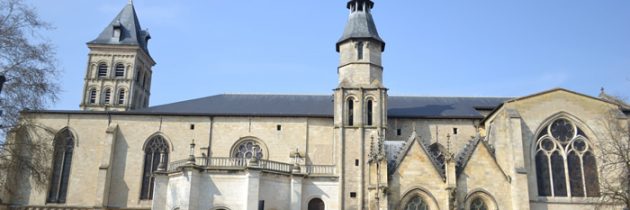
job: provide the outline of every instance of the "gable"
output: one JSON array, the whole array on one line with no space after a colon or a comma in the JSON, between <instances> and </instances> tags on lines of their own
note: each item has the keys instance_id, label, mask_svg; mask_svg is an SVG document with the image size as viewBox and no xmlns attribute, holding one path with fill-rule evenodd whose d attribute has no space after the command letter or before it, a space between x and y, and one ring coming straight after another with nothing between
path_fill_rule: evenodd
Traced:
<instances>
[{"instance_id":1,"label":"gable","mask_svg":"<svg viewBox=\"0 0 630 210\"><path fill-rule=\"evenodd\" d=\"M583 94L564 89L558 88L530 95L509 100L500 105L481 122L481 125L495 118L497 114L506 110L507 109L512 109L516 110L521 114L529 112L532 112L539 116L551 115L560 111L563 111L571 113L577 113L587 111L607 111L611 109L619 109L617 105L601 99Z\"/></svg>"},{"instance_id":2,"label":"gable","mask_svg":"<svg viewBox=\"0 0 630 210\"><path fill-rule=\"evenodd\" d=\"M410 176L413 177L417 176L428 177L434 177L443 181L445 180L445 176L443 168L443 163L438 163L435 158L431 156L431 155L426 148L420 141L420 140L416 135L412 135L412 137L406 143L400 154L395 166L394 173L399 175L402 177L406 177Z\"/></svg>"},{"instance_id":3,"label":"gable","mask_svg":"<svg viewBox=\"0 0 630 210\"><path fill-rule=\"evenodd\" d=\"M468 177L480 177L484 180L484 177L504 177L507 182L510 179L506 172L502 169L496 160L495 155L491 151L490 147L484 140L477 139L475 143L474 148L467 158L467 159L461 162L461 172L457 175L464 175Z\"/></svg>"}]
</instances>

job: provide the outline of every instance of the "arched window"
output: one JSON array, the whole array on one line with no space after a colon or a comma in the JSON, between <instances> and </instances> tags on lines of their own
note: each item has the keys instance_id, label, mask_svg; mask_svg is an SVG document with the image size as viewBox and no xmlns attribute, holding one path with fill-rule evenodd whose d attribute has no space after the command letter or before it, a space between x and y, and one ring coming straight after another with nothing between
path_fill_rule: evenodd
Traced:
<instances>
[{"instance_id":1,"label":"arched window","mask_svg":"<svg viewBox=\"0 0 630 210\"><path fill-rule=\"evenodd\" d=\"M95 104L96 102L96 97L97 93L96 88L95 90L94 88L90 90L89 93L89 104Z\"/></svg>"},{"instance_id":2,"label":"arched window","mask_svg":"<svg viewBox=\"0 0 630 210\"><path fill-rule=\"evenodd\" d=\"M373 102L372 100L368 100L367 103L367 124L368 126L372 126L373 124Z\"/></svg>"},{"instance_id":3,"label":"arched window","mask_svg":"<svg viewBox=\"0 0 630 210\"><path fill-rule=\"evenodd\" d=\"M363 58L363 53L364 43L362 42L358 42L356 46L357 50L357 58L358 60L362 60Z\"/></svg>"},{"instance_id":4,"label":"arched window","mask_svg":"<svg viewBox=\"0 0 630 210\"><path fill-rule=\"evenodd\" d=\"M487 205L481 197L476 197L475 200L474 198L470 204L469 210L488 210L488 206Z\"/></svg>"},{"instance_id":5,"label":"arched window","mask_svg":"<svg viewBox=\"0 0 630 210\"><path fill-rule=\"evenodd\" d=\"M348 119L347 123L349 126L353 126L354 122L354 100L351 98L350 97L347 101L347 108L348 112L347 115Z\"/></svg>"},{"instance_id":6,"label":"arched window","mask_svg":"<svg viewBox=\"0 0 630 210\"><path fill-rule=\"evenodd\" d=\"M103 97L104 104L110 104L111 102L111 89L107 88L107 90L106 88L103 95L104 99Z\"/></svg>"},{"instance_id":7,"label":"arched window","mask_svg":"<svg viewBox=\"0 0 630 210\"><path fill-rule=\"evenodd\" d=\"M98 75L99 79L101 77L106 77L107 75L107 64L103 63L101 63L100 65L99 63L98 70Z\"/></svg>"},{"instance_id":8,"label":"arched window","mask_svg":"<svg viewBox=\"0 0 630 210\"><path fill-rule=\"evenodd\" d=\"M118 95L118 105L123 105L124 103L125 95L125 91L124 89L120 89Z\"/></svg>"},{"instance_id":9,"label":"arched window","mask_svg":"<svg viewBox=\"0 0 630 210\"><path fill-rule=\"evenodd\" d=\"M319 198L315 198L311 200L310 200L308 204L308 210L325 210L325 206L324 202L320 199Z\"/></svg>"},{"instance_id":10,"label":"arched window","mask_svg":"<svg viewBox=\"0 0 630 210\"><path fill-rule=\"evenodd\" d=\"M162 136L158 135L153 137L146 143L144 151L145 153L143 172L141 193L140 198L142 200L148 200L152 199L154 184L154 179L152 175L157 169L160 162L160 158L164 155L163 160L166 165L168 163L169 147L167 142Z\"/></svg>"},{"instance_id":11,"label":"arched window","mask_svg":"<svg viewBox=\"0 0 630 210\"><path fill-rule=\"evenodd\" d=\"M421 197L417 196L416 196L407 203L404 209L405 210L428 210L429 208L427 204Z\"/></svg>"},{"instance_id":12,"label":"arched window","mask_svg":"<svg viewBox=\"0 0 630 210\"><path fill-rule=\"evenodd\" d=\"M569 120L564 118L560 118L545 126L545 127L538 136L535 159L538 190L540 196L573 197L597 197L600 195L597 168L594 155L588 139L582 130Z\"/></svg>"},{"instance_id":13,"label":"arched window","mask_svg":"<svg viewBox=\"0 0 630 210\"><path fill-rule=\"evenodd\" d=\"M245 140L240 142L234 147L234 151L232 151L232 157L239 158L244 158L248 159L256 157L258 159L262 159L264 155L262 146L257 142L254 140Z\"/></svg>"},{"instance_id":14,"label":"arched window","mask_svg":"<svg viewBox=\"0 0 630 210\"><path fill-rule=\"evenodd\" d=\"M63 129L55 136L54 143L54 152L52 169L53 169L49 190L47 201L49 203L65 203L67 194L69 176L71 167L74 144L74 137L72 133L67 129Z\"/></svg>"},{"instance_id":15,"label":"arched window","mask_svg":"<svg viewBox=\"0 0 630 210\"><path fill-rule=\"evenodd\" d=\"M121 63L118 63L115 68L115 76L118 77L124 77L125 70L125 66Z\"/></svg>"}]
</instances>

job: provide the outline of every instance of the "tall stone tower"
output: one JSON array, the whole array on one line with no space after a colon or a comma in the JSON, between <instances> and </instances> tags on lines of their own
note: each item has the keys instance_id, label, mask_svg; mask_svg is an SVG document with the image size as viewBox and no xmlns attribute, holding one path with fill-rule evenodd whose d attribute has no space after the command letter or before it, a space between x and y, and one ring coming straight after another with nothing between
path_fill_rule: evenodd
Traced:
<instances>
[{"instance_id":1,"label":"tall stone tower","mask_svg":"<svg viewBox=\"0 0 630 210\"><path fill-rule=\"evenodd\" d=\"M148 51L148 42L151 37L147 31L141 29L132 1L129 2L96 39L87 43L89 50L88 61L86 70L83 97L80 106L82 110L110 111L123 111L148 107L149 101L152 72L152 67L155 63Z\"/></svg>"},{"instance_id":2,"label":"tall stone tower","mask_svg":"<svg viewBox=\"0 0 630 210\"><path fill-rule=\"evenodd\" d=\"M385 133L387 122L387 90L382 83L382 77L383 69L381 61L381 56L386 44L379 36L371 14L374 3L370 0L350 0L347 4L350 14L342 38L336 43L336 48L340 55L340 63L338 69L339 84L334 91L334 115L335 131L341 150L339 156L342 186L340 200L343 210L352 210L375 209L377 203L384 208L388 205L383 193L376 192L380 187L375 180L379 180L387 186L386 169L386 164L378 169L374 167L375 163L383 163L387 161L372 161L369 156L372 149L380 143L379 136ZM377 175L382 175L381 179L377 179Z\"/></svg>"}]
</instances>

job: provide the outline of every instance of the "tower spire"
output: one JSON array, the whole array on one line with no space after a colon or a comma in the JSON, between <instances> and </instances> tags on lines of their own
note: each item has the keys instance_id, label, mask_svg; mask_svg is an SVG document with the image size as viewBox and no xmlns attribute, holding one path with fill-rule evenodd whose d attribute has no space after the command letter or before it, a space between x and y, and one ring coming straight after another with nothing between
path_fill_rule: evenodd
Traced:
<instances>
[{"instance_id":1,"label":"tower spire","mask_svg":"<svg viewBox=\"0 0 630 210\"><path fill-rule=\"evenodd\" d=\"M373 1L369 0L351 0L347 2L347 7L350 11L349 19L345 27L344 32L342 36L337 43L337 51L339 51L339 45L347 41L355 39L371 39L375 41L380 42L382 46L380 50L384 50L385 42L381 39L379 35L371 13L371 11L374 6Z\"/></svg>"}]
</instances>

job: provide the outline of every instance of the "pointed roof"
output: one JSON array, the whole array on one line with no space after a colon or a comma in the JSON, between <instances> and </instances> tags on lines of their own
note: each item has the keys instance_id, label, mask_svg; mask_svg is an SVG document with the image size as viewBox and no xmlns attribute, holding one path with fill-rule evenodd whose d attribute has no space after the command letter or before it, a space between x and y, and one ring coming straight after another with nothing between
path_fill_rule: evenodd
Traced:
<instances>
[{"instance_id":1,"label":"pointed roof","mask_svg":"<svg viewBox=\"0 0 630 210\"><path fill-rule=\"evenodd\" d=\"M129 1L128 3L103 31L101 33L97 38L87 43L90 44L120 45L132 45L139 46L148 53L147 41L150 39L150 35L148 31L142 30L135 10L132 1ZM115 37L114 29L120 29L120 37Z\"/></svg>"},{"instance_id":2,"label":"pointed roof","mask_svg":"<svg viewBox=\"0 0 630 210\"><path fill-rule=\"evenodd\" d=\"M444 169L444 162L439 161L438 157L429 150L429 145L422 141L416 132L417 131L413 131L412 133L402 146L398 154L393 157L397 158L393 164L393 169L389 172L391 173L395 172L401 164L409 152L411 148L414 144L417 144L428 158L434 167L437 172L441 177L444 181L446 179L446 175Z\"/></svg>"},{"instance_id":3,"label":"pointed roof","mask_svg":"<svg viewBox=\"0 0 630 210\"><path fill-rule=\"evenodd\" d=\"M370 11L374 4L371 0L352 0L348 2L348 7L351 11L350 15L345 27L344 32L342 36L337 43L337 51L339 51L339 45L344 42L351 39L356 39L360 38L367 39L372 39L382 43L382 49L384 51L385 43L380 37L377 31L377 29ZM362 8L361 5L364 5L366 9L361 9L353 8L357 5Z\"/></svg>"}]
</instances>

